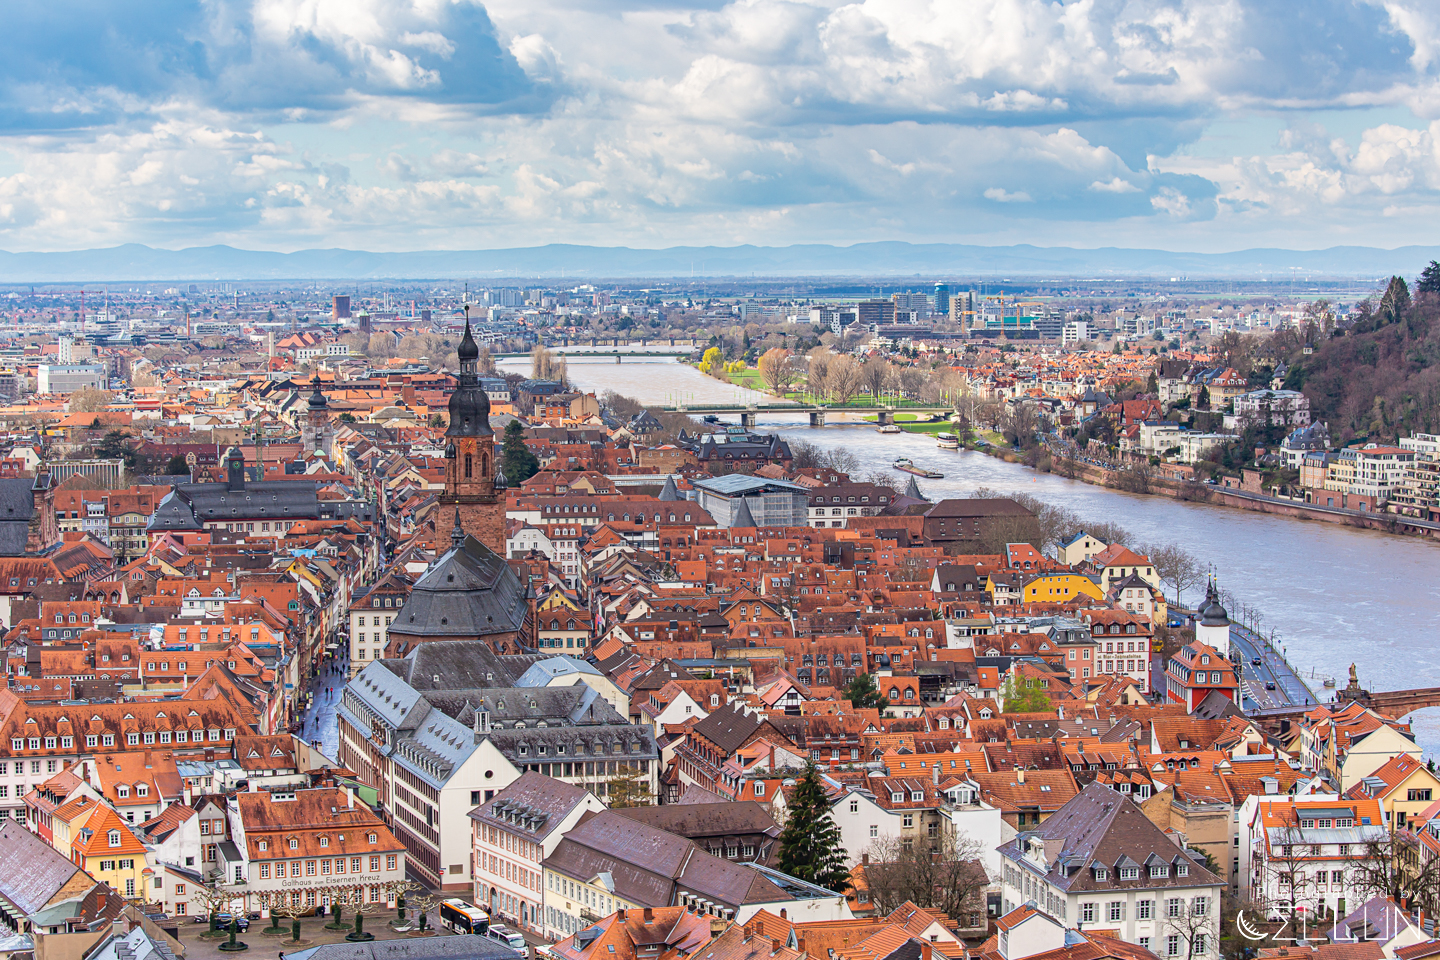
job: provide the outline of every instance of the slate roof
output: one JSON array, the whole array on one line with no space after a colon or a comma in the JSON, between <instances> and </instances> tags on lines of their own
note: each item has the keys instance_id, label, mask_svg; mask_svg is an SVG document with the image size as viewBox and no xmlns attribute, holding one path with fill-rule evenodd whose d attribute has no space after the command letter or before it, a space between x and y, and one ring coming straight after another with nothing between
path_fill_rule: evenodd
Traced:
<instances>
[{"instance_id":1,"label":"slate roof","mask_svg":"<svg viewBox=\"0 0 1440 960\"><path fill-rule=\"evenodd\" d=\"M496 794L493 798L470 811L469 817L477 822L497 825L508 832L517 833L522 831L517 819L534 826L523 831L538 842L560 827L563 820L590 792L584 788L534 772L526 772L516 781Z\"/></svg>"},{"instance_id":2,"label":"slate roof","mask_svg":"<svg viewBox=\"0 0 1440 960\"><path fill-rule=\"evenodd\" d=\"M1219 886L1224 882L1176 845L1174 841L1150 821L1133 801L1098 781L1087 786L1033 831L1023 833L999 848L1002 856L1034 873L1042 870L1026 853L1032 839L1043 844L1046 881L1067 892ZM1173 868L1165 878L1151 878L1147 869L1140 869L1138 879L1121 880L1116 866L1126 857L1135 863L1146 863L1157 857L1160 863L1184 864L1189 872L1181 878ZM1096 879L1096 867L1104 867L1109 874L1104 881Z\"/></svg>"},{"instance_id":3,"label":"slate roof","mask_svg":"<svg viewBox=\"0 0 1440 960\"><path fill-rule=\"evenodd\" d=\"M602 872L612 876L616 897L644 906L667 906L674 902L678 889L692 892L734 908L753 903L787 902L794 897L757 869L711 856L692 841L605 810L590 817L568 832L544 867L587 882Z\"/></svg>"},{"instance_id":4,"label":"slate roof","mask_svg":"<svg viewBox=\"0 0 1440 960\"><path fill-rule=\"evenodd\" d=\"M44 908L50 901L80 869L37 835L11 821L0 827L0 895L30 916Z\"/></svg>"},{"instance_id":5,"label":"slate roof","mask_svg":"<svg viewBox=\"0 0 1440 960\"><path fill-rule=\"evenodd\" d=\"M704 737L714 743L726 753L732 753L739 749L750 736L762 725L761 718L746 713L736 705L731 704L727 709L716 710L697 722L692 729L696 734Z\"/></svg>"},{"instance_id":6,"label":"slate roof","mask_svg":"<svg viewBox=\"0 0 1440 960\"><path fill-rule=\"evenodd\" d=\"M0 479L0 556L23 556L26 552L29 522L34 512L33 481L29 479Z\"/></svg>"},{"instance_id":7,"label":"slate roof","mask_svg":"<svg viewBox=\"0 0 1440 960\"><path fill-rule=\"evenodd\" d=\"M706 837L764 834L779 837L780 826L761 804L755 801L725 802L697 802L624 808L613 811L629 819L691 839Z\"/></svg>"},{"instance_id":8,"label":"slate roof","mask_svg":"<svg viewBox=\"0 0 1440 960\"><path fill-rule=\"evenodd\" d=\"M178 483L163 498L147 524L148 531L186 531L201 530L204 522L271 520L291 521L320 518L320 505L315 480L246 482L242 489L232 491L226 482Z\"/></svg>"},{"instance_id":9,"label":"slate roof","mask_svg":"<svg viewBox=\"0 0 1440 960\"><path fill-rule=\"evenodd\" d=\"M482 636L517 632L523 626L527 609L524 585L503 559L474 537L466 536L462 542L437 559L417 582L391 628L392 633L410 636Z\"/></svg>"}]
</instances>

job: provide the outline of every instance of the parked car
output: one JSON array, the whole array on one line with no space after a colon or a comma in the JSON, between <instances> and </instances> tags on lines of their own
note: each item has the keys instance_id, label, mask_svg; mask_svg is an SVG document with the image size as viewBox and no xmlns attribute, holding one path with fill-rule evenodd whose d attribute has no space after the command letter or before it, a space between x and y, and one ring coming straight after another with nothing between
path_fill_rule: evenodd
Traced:
<instances>
[{"instance_id":1,"label":"parked car","mask_svg":"<svg viewBox=\"0 0 1440 960\"><path fill-rule=\"evenodd\" d=\"M248 930L250 923L249 918L242 916L236 918L231 914L227 912L221 912L217 917L219 929L224 930L228 930L233 920L237 925L238 932L244 932Z\"/></svg>"}]
</instances>

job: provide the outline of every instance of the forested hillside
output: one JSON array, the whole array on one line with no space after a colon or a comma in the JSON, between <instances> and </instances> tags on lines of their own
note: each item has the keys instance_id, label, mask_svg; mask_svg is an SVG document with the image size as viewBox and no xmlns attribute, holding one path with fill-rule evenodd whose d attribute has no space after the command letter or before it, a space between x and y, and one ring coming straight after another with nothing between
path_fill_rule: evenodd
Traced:
<instances>
[{"instance_id":1,"label":"forested hillside","mask_svg":"<svg viewBox=\"0 0 1440 960\"><path fill-rule=\"evenodd\" d=\"M1358 316L1337 325L1323 306L1312 311L1312 322L1303 331L1280 331L1256 352L1266 354L1265 363L1281 359L1287 364L1286 388L1303 390L1310 400L1312 419L1328 422L1333 440L1343 444L1360 438L1385 443L1413 433L1440 433L1440 264L1432 263L1417 282L1413 299L1403 278L1394 277L1380 300L1362 302Z\"/></svg>"}]
</instances>

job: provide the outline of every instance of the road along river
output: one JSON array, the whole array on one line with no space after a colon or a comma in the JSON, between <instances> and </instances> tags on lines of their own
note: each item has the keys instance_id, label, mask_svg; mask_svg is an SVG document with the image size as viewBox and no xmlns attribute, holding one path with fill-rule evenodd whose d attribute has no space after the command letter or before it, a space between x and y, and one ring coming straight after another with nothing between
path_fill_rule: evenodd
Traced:
<instances>
[{"instance_id":1,"label":"road along river","mask_svg":"<svg viewBox=\"0 0 1440 960\"><path fill-rule=\"evenodd\" d=\"M943 451L924 435L878 434L873 425L839 422L813 429L803 414L762 413L757 430L805 440L824 448L847 447L860 461L859 475L888 468L900 456L945 474L945 479L918 482L929 499L966 496L979 487L1027 493L1070 509L1083 517L1118 522L1142 541L1176 542L1215 569L1222 585L1263 614L1262 632L1276 631L1276 644L1301 673L1314 669L1344 681L1350 662L1357 662L1361 683L1374 690L1440 686L1440 542L1163 498L1128 494L1046 474L970 451ZM598 393L610 389L646 403L667 403L679 394L689 402L736 403L737 389L672 360L587 361L569 357L569 377L578 388ZM1426 753L1440 752L1440 709L1410 715ZM503 369L528 370L528 361L506 361ZM1318 682L1313 683L1317 695L1326 696Z\"/></svg>"}]
</instances>

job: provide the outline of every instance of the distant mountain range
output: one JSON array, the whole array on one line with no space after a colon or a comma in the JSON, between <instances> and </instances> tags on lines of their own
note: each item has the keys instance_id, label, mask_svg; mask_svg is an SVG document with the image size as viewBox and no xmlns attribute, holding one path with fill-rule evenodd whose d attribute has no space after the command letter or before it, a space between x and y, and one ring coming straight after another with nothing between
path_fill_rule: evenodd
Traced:
<instances>
[{"instance_id":1,"label":"distant mountain range","mask_svg":"<svg viewBox=\"0 0 1440 960\"><path fill-rule=\"evenodd\" d=\"M371 252L339 249L315 249L286 253L244 250L222 245L168 251L138 244L69 252L0 252L0 284L124 281L468 279L484 283L523 278L607 278L622 279L924 276L963 279L1038 277L1275 280L1291 278L1373 279L1398 273L1411 278L1432 260L1440 260L1440 247L1407 246L1393 250L1352 246L1310 251L1259 248L1215 255L1146 249L922 244L889 241L840 246L814 244L785 246L685 247L642 249L554 244L540 247L462 251Z\"/></svg>"}]
</instances>

